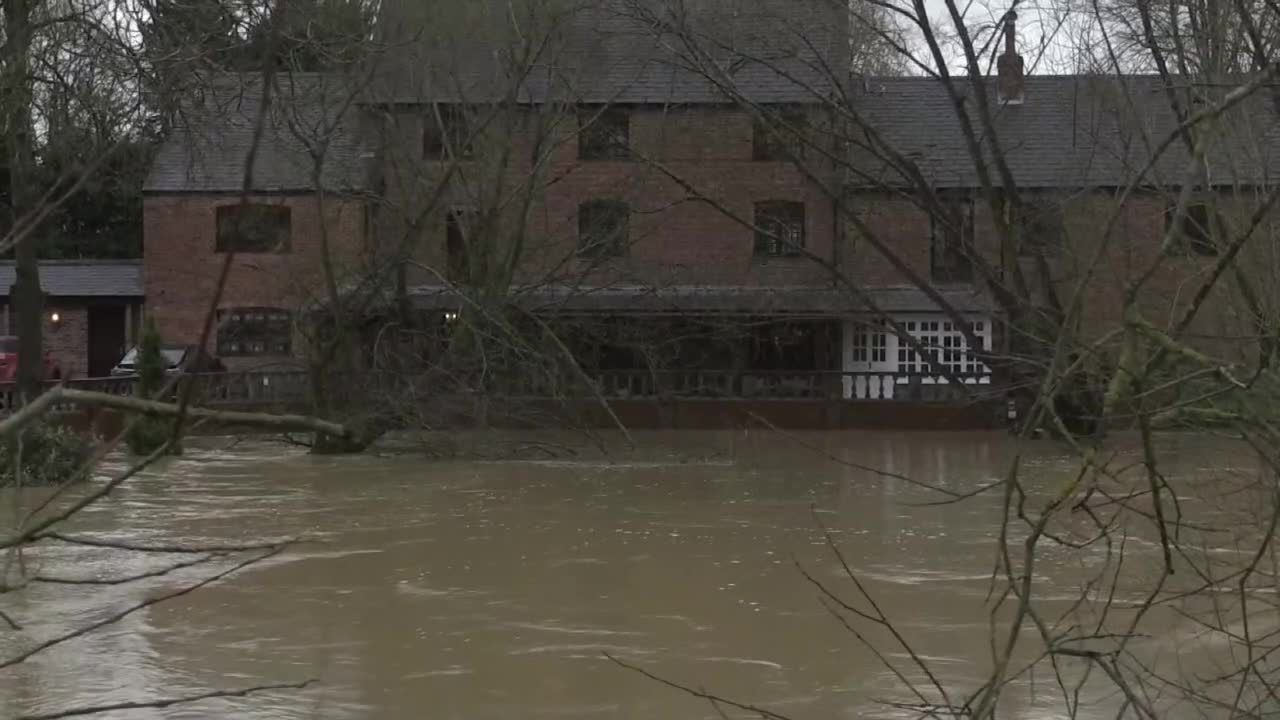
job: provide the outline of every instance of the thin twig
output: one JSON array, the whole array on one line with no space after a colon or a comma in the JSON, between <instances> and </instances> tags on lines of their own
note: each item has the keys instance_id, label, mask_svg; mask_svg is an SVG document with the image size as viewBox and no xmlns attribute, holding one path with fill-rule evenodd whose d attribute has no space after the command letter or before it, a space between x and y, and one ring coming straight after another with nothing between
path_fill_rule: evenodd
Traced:
<instances>
[{"instance_id":1,"label":"thin twig","mask_svg":"<svg viewBox=\"0 0 1280 720\"><path fill-rule=\"evenodd\" d=\"M302 682L260 685L230 690L219 690L187 696L146 701L125 702L84 707L46 713L21 715L15 720L50 720L128 710L161 709L177 705L194 703L206 700L240 698L263 692L279 690L301 690L318 681L312 678Z\"/></svg>"}]
</instances>

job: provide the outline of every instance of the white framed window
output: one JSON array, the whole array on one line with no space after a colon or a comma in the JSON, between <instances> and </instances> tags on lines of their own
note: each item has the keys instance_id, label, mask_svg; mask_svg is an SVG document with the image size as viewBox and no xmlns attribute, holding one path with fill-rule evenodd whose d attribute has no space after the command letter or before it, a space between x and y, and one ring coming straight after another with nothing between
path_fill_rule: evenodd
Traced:
<instances>
[{"instance_id":1,"label":"white framed window","mask_svg":"<svg viewBox=\"0 0 1280 720\"><path fill-rule=\"evenodd\" d=\"M911 374L920 372L920 365L918 355L909 343L900 337L896 337L897 345L897 372ZM899 323L909 336L918 338L920 324L912 320Z\"/></svg>"},{"instance_id":2,"label":"white framed window","mask_svg":"<svg viewBox=\"0 0 1280 720\"><path fill-rule=\"evenodd\" d=\"M889 331L883 319L864 324L852 325L853 330L851 338L849 353L849 362L864 365L869 363L883 365L888 361L889 351Z\"/></svg>"},{"instance_id":3,"label":"white framed window","mask_svg":"<svg viewBox=\"0 0 1280 720\"><path fill-rule=\"evenodd\" d=\"M865 329L859 328L853 335L852 340L851 357L851 361L857 363L864 363L868 362L868 349L869 334Z\"/></svg>"},{"instance_id":4,"label":"white framed window","mask_svg":"<svg viewBox=\"0 0 1280 720\"><path fill-rule=\"evenodd\" d=\"M885 363L887 360L887 334L883 327L883 323L880 323L881 327L871 334L871 362L876 363Z\"/></svg>"},{"instance_id":5,"label":"white framed window","mask_svg":"<svg viewBox=\"0 0 1280 720\"><path fill-rule=\"evenodd\" d=\"M964 377L965 383L989 383L990 369L977 359L977 355L962 330L949 319L937 317L925 319L900 320L899 323L920 348L920 353L905 339L898 337L893 338L896 345L898 384L910 383L910 375L923 375L921 382L928 384L945 383L949 380L936 366L941 365L947 373ZM981 342L983 350L991 350L990 321L982 320L967 321L969 332Z\"/></svg>"}]
</instances>

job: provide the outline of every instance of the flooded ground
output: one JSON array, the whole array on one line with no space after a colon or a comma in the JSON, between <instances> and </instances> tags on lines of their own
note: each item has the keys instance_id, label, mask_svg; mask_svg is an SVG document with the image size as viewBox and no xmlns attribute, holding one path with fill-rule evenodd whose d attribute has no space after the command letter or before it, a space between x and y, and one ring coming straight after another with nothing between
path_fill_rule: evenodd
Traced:
<instances>
[{"instance_id":1,"label":"flooded ground","mask_svg":"<svg viewBox=\"0 0 1280 720\"><path fill-rule=\"evenodd\" d=\"M882 701L907 699L895 678L832 616L800 567L854 601L853 589L824 543L818 521L829 528L877 600L938 674L968 690L988 667L988 605L999 497L991 495L952 505L922 505L940 497L910 483L839 464L789 439L760 433L640 434L641 449L616 460L569 458L523 461L429 462L409 453L317 459L282 445L210 442L136 480L83 515L73 529L141 542L223 543L301 536L311 541L195 593L167 601L0 673L0 716L268 683L319 680L309 689L111 715L123 718L718 718L711 705L618 666L605 653L671 679L797 718L857 718L895 715ZM1010 440L997 434L884 435L848 433L803 436L825 453L962 492L989 482L1004 472ZM178 574L118 587L38 586L5 607L28 627L6 636L6 648L97 617L198 576ZM144 561L115 552L45 548L30 559L43 573L102 577L137 570ZM1066 604L1074 598L1092 560L1067 552L1047 556L1037 575L1038 588ZM1059 690L1035 676L1022 678L1007 695L1006 718L1058 717ZM1049 492L1077 468L1062 447L1046 442L1033 448L1026 470ZM1177 440L1177 473L1224 467L1233 455L1213 440ZM1160 561L1157 547L1133 541L1127 572L1139 578ZM1080 717L1113 717L1116 698L1101 694ZM903 655L873 628L868 637L901 663Z\"/></svg>"}]
</instances>

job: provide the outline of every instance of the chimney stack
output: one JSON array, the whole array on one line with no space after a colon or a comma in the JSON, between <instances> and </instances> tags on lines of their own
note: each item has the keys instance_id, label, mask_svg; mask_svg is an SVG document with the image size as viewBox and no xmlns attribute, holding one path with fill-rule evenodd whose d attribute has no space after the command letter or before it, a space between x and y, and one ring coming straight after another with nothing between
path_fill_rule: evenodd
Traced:
<instances>
[{"instance_id":1,"label":"chimney stack","mask_svg":"<svg viewBox=\"0 0 1280 720\"><path fill-rule=\"evenodd\" d=\"M1016 43L1016 24L1017 16L1014 11L1009 11L1004 18L1005 50L997 59L997 99L1002 104L1023 104L1025 97L1024 66L1023 58L1017 54Z\"/></svg>"}]
</instances>

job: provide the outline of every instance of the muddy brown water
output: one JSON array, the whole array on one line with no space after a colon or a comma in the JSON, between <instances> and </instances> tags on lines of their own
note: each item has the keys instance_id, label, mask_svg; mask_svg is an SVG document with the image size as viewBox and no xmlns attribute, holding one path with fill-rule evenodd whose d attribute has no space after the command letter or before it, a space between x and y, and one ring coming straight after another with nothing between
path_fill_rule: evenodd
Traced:
<instances>
[{"instance_id":1,"label":"muddy brown water","mask_svg":"<svg viewBox=\"0 0 1280 720\"><path fill-rule=\"evenodd\" d=\"M884 700L909 700L893 676L832 617L797 564L850 599L854 597L814 520L827 525L877 600L942 678L969 691L988 665L987 602L999 501L993 494L946 507L922 505L939 497L909 483L829 461L825 453L964 492L1004 472L1011 440L1000 434L813 434L802 436L821 453L776 435L727 433L641 433L638 450L606 459L590 454L555 459L429 462L410 452L320 459L278 444L208 441L132 482L78 519L75 531L148 542L227 543L263 538L306 537L314 541L189 595L166 601L0 673L0 717L316 677L309 689L105 715L114 718L717 718L710 705L615 665L605 654L681 682L797 718L894 717ZM196 575L178 574L118 587L44 586L4 598L5 608L27 624L22 634L4 634L7 651L179 586ZM102 577L137 571L153 560L103 551L44 547L28 558L42 573ZM1047 552L1036 583L1049 602L1071 600L1095 556ZM1033 676L1017 681L1006 695L1006 718L1061 717L1061 699L1053 685ZM1220 470L1241 454L1205 437L1168 442L1182 473ZM1054 443L1033 446L1025 467L1048 492L1072 474L1076 464ZM1138 576L1159 562L1155 547L1133 543L1129 563ZM1101 693L1080 717L1112 717L1116 698ZM905 659L883 633L871 632L895 663Z\"/></svg>"}]
</instances>

